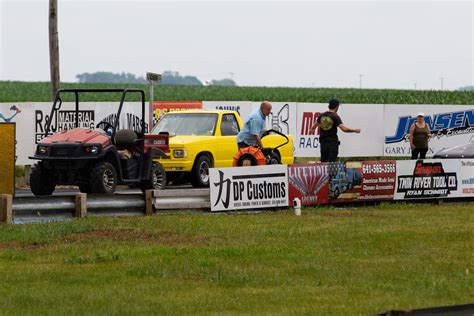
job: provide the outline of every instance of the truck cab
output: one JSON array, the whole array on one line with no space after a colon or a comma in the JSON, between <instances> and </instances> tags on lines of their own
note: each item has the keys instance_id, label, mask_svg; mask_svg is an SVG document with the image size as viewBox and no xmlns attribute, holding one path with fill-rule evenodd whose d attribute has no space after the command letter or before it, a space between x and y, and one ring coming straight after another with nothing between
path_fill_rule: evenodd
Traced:
<instances>
[{"instance_id":1,"label":"truck cab","mask_svg":"<svg viewBox=\"0 0 474 316\"><path fill-rule=\"evenodd\" d=\"M218 110L186 110L188 111L171 112L164 114L150 134L169 133L169 153L156 159L163 165L168 179L172 181L178 177L186 177L194 187L207 187L209 183L209 168L232 167L233 158L238 150L236 138L241 129L243 124L239 115L236 111ZM292 139L290 135L290 143L278 149L283 164L291 164L294 160ZM262 140L266 147L275 147L282 142L282 137L275 135L269 135Z\"/></svg>"}]
</instances>

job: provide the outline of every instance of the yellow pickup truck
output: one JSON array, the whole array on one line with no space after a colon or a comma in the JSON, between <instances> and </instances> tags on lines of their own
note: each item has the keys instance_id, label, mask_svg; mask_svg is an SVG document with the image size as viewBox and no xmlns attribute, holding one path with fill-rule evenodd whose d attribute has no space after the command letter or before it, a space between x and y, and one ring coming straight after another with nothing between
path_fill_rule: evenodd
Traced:
<instances>
[{"instance_id":1,"label":"yellow pickup truck","mask_svg":"<svg viewBox=\"0 0 474 316\"><path fill-rule=\"evenodd\" d=\"M238 151L236 137L242 126L242 121L237 112L221 110L186 110L188 111L170 112L162 116L160 120L150 134L169 133L169 153L164 157L157 159L164 167L168 181L172 181L179 177L188 179L194 187L209 187L209 168L218 167L232 167L233 157ZM281 159L282 164L290 164L294 162L292 137L288 136L289 142L276 150ZM286 141L282 136L274 135L269 135L261 139L265 147L276 147Z\"/></svg>"}]
</instances>

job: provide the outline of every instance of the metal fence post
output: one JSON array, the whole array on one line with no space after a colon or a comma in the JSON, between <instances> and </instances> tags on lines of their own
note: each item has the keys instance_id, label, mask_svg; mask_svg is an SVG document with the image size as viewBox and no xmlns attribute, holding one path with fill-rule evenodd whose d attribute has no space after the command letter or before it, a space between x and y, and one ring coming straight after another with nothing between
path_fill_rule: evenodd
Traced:
<instances>
[{"instance_id":1,"label":"metal fence post","mask_svg":"<svg viewBox=\"0 0 474 316\"><path fill-rule=\"evenodd\" d=\"M3 223L10 224L12 221L12 195L4 194L3 193L0 197L0 222Z\"/></svg>"}]
</instances>

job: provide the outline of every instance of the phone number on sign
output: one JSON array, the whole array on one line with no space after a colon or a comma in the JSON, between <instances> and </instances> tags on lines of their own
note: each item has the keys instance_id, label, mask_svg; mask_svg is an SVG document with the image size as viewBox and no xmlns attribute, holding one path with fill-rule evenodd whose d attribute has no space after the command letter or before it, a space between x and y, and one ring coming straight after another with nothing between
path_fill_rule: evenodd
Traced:
<instances>
[{"instance_id":1,"label":"phone number on sign","mask_svg":"<svg viewBox=\"0 0 474 316\"><path fill-rule=\"evenodd\" d=\"M364 164L363 167L363 172L364 174L379 173L395 173L396 171L396 164L394 163L377 163L373 164Z\"/></svg>"}]
</instances>

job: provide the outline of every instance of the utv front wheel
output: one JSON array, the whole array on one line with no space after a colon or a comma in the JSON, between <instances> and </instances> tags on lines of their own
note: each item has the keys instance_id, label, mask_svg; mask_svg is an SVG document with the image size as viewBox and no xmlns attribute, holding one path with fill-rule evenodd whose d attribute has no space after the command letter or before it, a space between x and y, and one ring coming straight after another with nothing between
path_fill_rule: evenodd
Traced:
<instances>
[{"instance_id":1,"label":"utv front wheel","mask_svg":"<svg viewBox=\"0 0 474 316\"><path fill-rule=\"evenodd\" d=\"M91 193L110 194L115 192L117 181L117 173L114 166L108 162L99 162L92 168L89 181Z\"/></svg>"},{"instance_id":2,"label":"utv front wheel","mask_svg":"<svg viewBox=\"0 0 474 316\"><path fill-rule=\"evenodd\" d=\"M30 184L31 190L34 195L50 195L54 192L56 184L54 182L48 170L40 163L34 166L30 175Z\"/></svg>"},{"instance_id":3,"label":"utv front wheel","mask_svg":"<svg viewBox=\"0 0 474 316\"><path fill-rule=\"evenodd\" d=\"M166 182L166 174L164 169L162 165L158 162L153 162L149 179L141 182L141 188L143 192L150 189L155 190L162 190L165 188Z\"/></svg>"}]
</instances>

